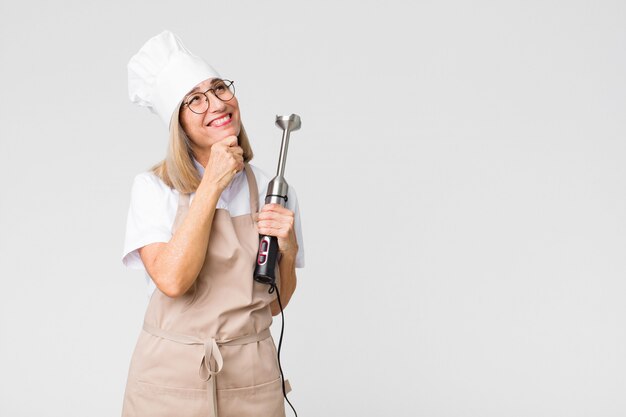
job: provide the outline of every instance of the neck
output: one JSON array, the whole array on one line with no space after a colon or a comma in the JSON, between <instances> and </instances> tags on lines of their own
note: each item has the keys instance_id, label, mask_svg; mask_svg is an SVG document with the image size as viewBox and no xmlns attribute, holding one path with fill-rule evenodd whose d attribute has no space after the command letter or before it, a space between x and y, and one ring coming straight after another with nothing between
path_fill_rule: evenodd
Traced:
<instances>
[{"instance_id":1,"label":"neck","mask_svg":"<svg viewBox=\"0 0 626 417\"><path fill-rule=\"evenodd\" d=\"M194 158L204 167L206 168L207 165L209 160L210 154L210 148L206 149L199 149L195 148L197 149L192 149Z\"/></svg>"}]
</instances>

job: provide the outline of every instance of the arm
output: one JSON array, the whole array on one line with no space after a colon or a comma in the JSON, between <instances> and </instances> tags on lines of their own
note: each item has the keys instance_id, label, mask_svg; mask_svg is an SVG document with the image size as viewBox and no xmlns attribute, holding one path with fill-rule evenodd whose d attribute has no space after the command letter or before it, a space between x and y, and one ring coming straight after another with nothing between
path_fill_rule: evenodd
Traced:
<instances>
[{"instance_id":1,"label":"arm","mask_svg":"<svg viewBox=\"0 0 626 417\"><path fill-rule=\"evenodd\" d=\"M294 228L294 213L288 209L284 208L277 204L266 204L262 209L258 217L258 227L259 233L265 235L276 236L278 240L279 250L281 257L278 265L279 269L280 278L277 282L279 291L281 296L281 302L284 309L287 305L296 288L297 279L295 269L296 257L298 250L298 245ZM277 299L270 304L272 315L276 315L280 313L280 309Z\"/></svg>"},{"instance_id":2,"label":"arm","mask_svg":"<svg viewBox=\"0 0 626 417\"><path fill-rule=\"evenodd\" d=\"M203 177L190 207L188 214L169 242L165 243L153 243L140 248L139 253L148 273L160 290L169 297L177 297L183 294L192 286L200 271L204 262L209 242L209 237L218 199L224 189L234 177L235 173L243 168L243 150L237 145L236 136L231 136L213 145L211 154Z\"/></svg>"}]
</instances>

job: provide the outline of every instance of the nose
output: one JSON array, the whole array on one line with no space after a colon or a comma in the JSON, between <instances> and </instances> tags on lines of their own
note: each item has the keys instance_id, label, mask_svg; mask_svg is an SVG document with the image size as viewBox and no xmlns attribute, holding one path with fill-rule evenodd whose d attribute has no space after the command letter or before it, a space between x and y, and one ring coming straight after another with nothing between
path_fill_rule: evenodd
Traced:
<instances>
[{"instance_id":1,"label":"nose","mask_svg":"<svg viewBox=\"0 0 626 417\"><path fill-rule=\"evenodd\" d=\"M208 91L207 95L209 99L209 111L213 113L220 112L224 110L226 106L224 102L215 96L212 91Z\"/></svg>"}]
</instances>

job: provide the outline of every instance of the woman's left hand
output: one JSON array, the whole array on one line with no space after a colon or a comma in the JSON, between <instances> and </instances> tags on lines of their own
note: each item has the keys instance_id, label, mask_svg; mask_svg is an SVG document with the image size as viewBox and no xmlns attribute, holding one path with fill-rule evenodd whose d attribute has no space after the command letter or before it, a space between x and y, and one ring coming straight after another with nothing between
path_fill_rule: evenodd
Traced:
<instances>
[{"instance_id":1,"label":"woman's left hand","mask_svg":"<svg viewBox=\"0 0 626 417\"><path fill-rule=\"evenodd\" d=\"M278 204L267 204L262 207L257 220L258 232L262 235L276 236L278 240L279 251L283 256L288 255L295 257L298 250L298 246L294 226L294 213Z\"/></svg>"}]
</instances>

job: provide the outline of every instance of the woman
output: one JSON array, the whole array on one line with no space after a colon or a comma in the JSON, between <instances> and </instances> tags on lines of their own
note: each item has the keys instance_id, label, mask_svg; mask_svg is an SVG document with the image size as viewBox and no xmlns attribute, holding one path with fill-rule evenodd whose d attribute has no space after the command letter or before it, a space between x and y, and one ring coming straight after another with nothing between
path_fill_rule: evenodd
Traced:
<instances>
[{"instance_id":1,"label":"woman","mask_svg":"<svg viewBox=\"0 0 626 417\"><path fill-rule=\"evenodd\" d=\"M221 78L213 68L187 50L176 36L166 31L148 41L129 62L129 88L131 101L149 108L169 124L170 135L166 159L148 172L138 175L133 185L123 261L127 266L146 269L152 293L141 333L131 361L123 408L123 416L284 416L283 393L275 346L269 332L272 316L280 313L275 293L269 294L269 286L255 282L252 277L258 246L258 234L277 236L281 255L277 272L278 286L283 306L287 304L296 286L295 267L304 266L296 195L291 189L288 198L290 206L266 205L259 209L269 178L259 170L248 164L252 151L240 118L239 107L232 82Z\"/></svg>"}]
</instances>

